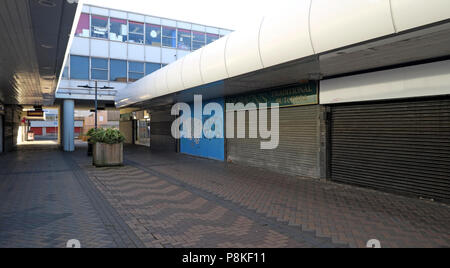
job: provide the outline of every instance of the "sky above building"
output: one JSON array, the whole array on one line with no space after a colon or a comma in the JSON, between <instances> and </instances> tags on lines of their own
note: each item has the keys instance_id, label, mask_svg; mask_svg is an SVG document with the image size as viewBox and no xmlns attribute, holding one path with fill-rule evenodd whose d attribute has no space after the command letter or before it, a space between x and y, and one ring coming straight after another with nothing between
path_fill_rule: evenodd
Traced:
<instances>
[{"instance_id":1,"label":"sky above building","mask_svg":"<svg viewBox=\"0 0 450 268\"><path fill-rule=\"evenodd\" d=\"M84 3L111 8L136 12L157 16L180 20L235 30L255 21L264 16L276 12L283 12L283 9L287 9L295 2L304 0L207 0L109 0L84 0Z\"/></svg>"}]
</instances>

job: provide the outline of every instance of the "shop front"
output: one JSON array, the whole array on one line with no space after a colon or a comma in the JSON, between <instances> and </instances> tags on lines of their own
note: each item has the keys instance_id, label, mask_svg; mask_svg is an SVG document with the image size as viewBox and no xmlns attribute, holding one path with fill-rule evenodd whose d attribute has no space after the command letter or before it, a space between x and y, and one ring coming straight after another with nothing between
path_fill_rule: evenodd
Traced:
<instances>
[{"instance_id":1,"label":"shop front","mask_svg":"<svg viewBox=\"0 0 450 268\"><path fill-rule=\"evenodd\" d=\"M324 81L321 86L321 104L330 104L330 158L329 177L332 181L366 187L413 196L450 202L450 61L428 64Z\"/></svg>"},{"instance_id":2,"label":"shop front","mask_svg":"<svg viewBox=\"0 0 450 268\"><path fill-rule=\"evenodd\" d=\"M253 103L259 105L265 103L279 103L279 139L278 146L274 149L267 150L261 149L261 143L267 141L255 133L258 129L250 124L255 122L255 117L251 117L253 110L245 110L245 124L236 119L239 111L226 111L227 121L230 116L235 117L234 126L235 132L240 127L245 127L245 138L238 138L236 132L236 138L227 138L227 160L234 163L263 168L286 174L317 178L321 177L320 166L320 147L321 109L318 103L318 87L316 81L303 84L285 87L257 94L231 97L227 99L227 103L241 103L246 105ZM268 114L268 126L273 126L273 122ZM265 110L257 109L259 115ZM272 109L268 109L269 114Z\"/></svg>"}]
</instances>

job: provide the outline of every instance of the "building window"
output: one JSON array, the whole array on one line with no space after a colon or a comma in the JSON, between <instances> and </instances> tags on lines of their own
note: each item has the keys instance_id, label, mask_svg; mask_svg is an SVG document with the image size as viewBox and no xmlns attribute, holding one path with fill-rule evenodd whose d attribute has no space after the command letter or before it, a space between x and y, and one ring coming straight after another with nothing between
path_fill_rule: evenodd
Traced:
<instances>
[{"instance_id":1,"label":"building window","mask_svg":"<svg viewBox=\"0 0 450 268\"><path fill-rule=\"evenodd\" d=\"M146 44L154 46L161 46L161 26L148 24L146 26Z\"/></svg>"},{"instance_id":2,"label":"building window","mask_svg":"<svg viewBox=\"0 0 450 268\"><path fill-rule=\"evenodd\" d=\"M195 32L194 30L193 35L193 48L191 49L195 50L199 49L205 46L206 42L206 34L201 32Z\"/></svg>"},{"instance_id":3,"label":"building window","mask_svg":"<svg viewBox=\"0 0 450 268\"><path fill-rule=\"evenodd\" d=\"M206 43L209 44L219 39L219 35L215 34L208 34L210 33L206 34Z\"/></svg>"},{"instance_id":4,"label":"building window","mask_svg":"<svg viewBox=\"0 0 450 268\"><path fill-rule=\"evenodd\" d=\"M160 69L161 69L161 64L157 63L146 63L146 70L145 74L148 75Z\"/></svg>"},{"instance_id":5,"label":"building window","mask_svg":"<svg viewBox=\"0 0 450 268\"><path fill-rule=\"evenodd\" d=\"M76 56L71 56L70 61L70 75L71 79L89 80L89 59L88 57Z\"/></svg>"},{"instance_id":6,"label":"building window","mask_svg":"<svg viewBox=\"0 0 450 268\"><path fill-rule=\"evenodd\" d=\"M75 36L84 37L89 37L90 35L90 19L89 14L84 14L83 12L80 17L75 35Z\"/></svg>"},{"instance_id":7,"label":"building window","mask_svg":"<svg viewBox=\"0 0 450 268\"><path fill-rule=\"evenodd\" d=\"M104 80L104 81L108 80L108 61L107 59L93 58L91 60L91 79L94 80Z\"/></svg>"},{"instance_id":8,"label":"building window","mask_svg":"<svg viewBox=\"0 0 450 268\"><path fill-rule=\"evenodd\" d=\"M191 50L191 47L192 35L190 30L178 29L178 48L181 49L187 50Z\"/></svg>"},{"instance_id":9,"label":"building window","mask_svg":"<svg viewBox=\"0 0 450 268\"><path fill-rule=\"evenodd\" d=\"M128 35L128 27L127 22L128 21L119 19L111 18L110 21L110 27L109 36L110 40L123 42L127 41Z\"/></svg>"},{"instance_id":10,"label":"building window","mask_svg":"<svg viewBox=\"0 0 450 268\"><path fill-rule=\"evenodd\" d=\"M145 44L144 43L144 25L143 23L133 22L129 21L129 41L133 43Z\"/></svg>"},{"instance_id":11,"label":"building window","mask_svg":"<svg viewBox=\"0 0 450 268\"><path fill-rule=\"evenodd\" d=\"M108 39L108 19L107 17L95 16L93 14L92 19L92 23L91 21L92 27L91 32L91 36L95 38L99 38Z\"/></svg>"},{"instance_id":12,"label":"building window","mask_svg":"<svg viewBox=\"0 0 450 268\"><path fill-rule=\"evenodd\" d=\"M65 79L69 79L69 67L67 66L65 66L63 70L62 78Z\"/></svg>"},{"instance_id":13,"label":"building window","mask_svg":"<svg viewBox=\"0 0 450 268\"><path fill-rule=\"evenodd\" d=\"M128 81L130 82L134 82L144 77L144 63L138 62L129 62L129 66Z\"/></svg>"},{"instance_id":14,"label":"building window","mask_svg":"<svg viewBox=\"0 0 450 268\"><path fill-rule=\"evenodd\" d=\"M122 60L115 60L111 59L110 62L110 80L116 82L122 82L126 83L127 81L127 62Z\"/></svg>"},{"instance_id":15,"label":"building window","mask_svg":"<svg viewBox=\"0 0 450 268\"><path fill-rule=\"evenodd\" d=\"M162 43L164 47L167 47L176 48L176 28L169 27L163 26L162 29Z\"/></svg>"}]
</instances>

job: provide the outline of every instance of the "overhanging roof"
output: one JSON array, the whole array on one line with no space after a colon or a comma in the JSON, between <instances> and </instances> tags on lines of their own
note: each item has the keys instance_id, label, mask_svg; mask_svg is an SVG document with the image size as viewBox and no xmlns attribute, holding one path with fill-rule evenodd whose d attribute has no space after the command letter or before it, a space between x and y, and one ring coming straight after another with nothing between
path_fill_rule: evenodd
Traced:
<instances>
[{"instance_id":1,"label":"overhanging roof","mask_svg":"<svg viewBox=\"0 0 450 268\"><path fill-rule=\"evenodd\" d=\"M0 101L7 104L50 105L54 100L54 95L59 79L68 45L70 35L73 25L79 1L68 0L1 0L0 7Z\"/></svg>"},{"instance_id":2,"label":"overhanging roof","mask_svg":"<svg viewBox=\"0 0 450 268\"><path fill-rule=\"evenodd\" d=\"M362 43L388 37L396 47L394 47L388 42L376 44L377 48L385 49L390 54L405 41L411 47L430 49L416 60L448 54L448 48L443 47L440 51L432 51L433 47L426 47L428 40L419 40L421 46L415 44L417 36L404 34L440 22L448 22L450 15L450 0L419 1L401 0L304 0L295 2L295 6L289 6L284 13L268 16L244 29L235 32L149 75L120 91L116 98L116 106L123 107L159 99L188 90L194 90L199 87L223 80L218 91L235 91L247 81L247 85L259 80L278 79L278 84L293 82L292 76L298 75L298 81L308 77L308 74L317 74L333 64L341 64L352 55L357 55L358 51L351 51L350 47L359 45L363 53L354 59L361 61L368 55L383 55L372 47L361 48ZM439 38L448 38L448 29L440 29L440 34L434 36L438 40L430 40L439 46ZM413 57L404 55L394 63L399 63ZM347 49L346 55L332 54L341 49ZM359 67L363 68L373 65L372 61ZM399 34L406 38L401 40L395 39ZM420 32L426 35L433 36L431 32ZM280 75L272 77L273 70ZM331 71L329 75L335 75L340 73ZM287 77L284 81L280 76ZM386 58L386 64L391 61ZM327 63L322 66L322 60ZM328 58L322 56L330 54Z\"/></svg>"}]
</instances>

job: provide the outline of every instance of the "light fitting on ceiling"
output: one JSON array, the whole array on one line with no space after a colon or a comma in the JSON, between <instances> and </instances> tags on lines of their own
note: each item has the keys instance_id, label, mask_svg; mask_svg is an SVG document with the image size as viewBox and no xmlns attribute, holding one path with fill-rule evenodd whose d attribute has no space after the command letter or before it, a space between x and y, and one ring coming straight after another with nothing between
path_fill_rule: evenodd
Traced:
<instances>
[{"instance_id":1,"label":"light fitting on ceiling","mask_svg":"<svg viewBox=\"0 0 450 268\"><path fill-rule=\"evenodd\" d=\"M43 44L41 44L41 47L48 49L52 49L53 47L54 46Z\"/></svg>"},{"instance_id":2,"label":"light fitting on ceiling","mask_svg":"<svg viewBox=\"0 0 450 268\"><path fill-rule=\"evenodd\" d=\"M52 8L56 6L56 5L53 1L49 0L40 0L37 2L41 5L45 7L49 7Z\"/></svg>"}]
</instances>

